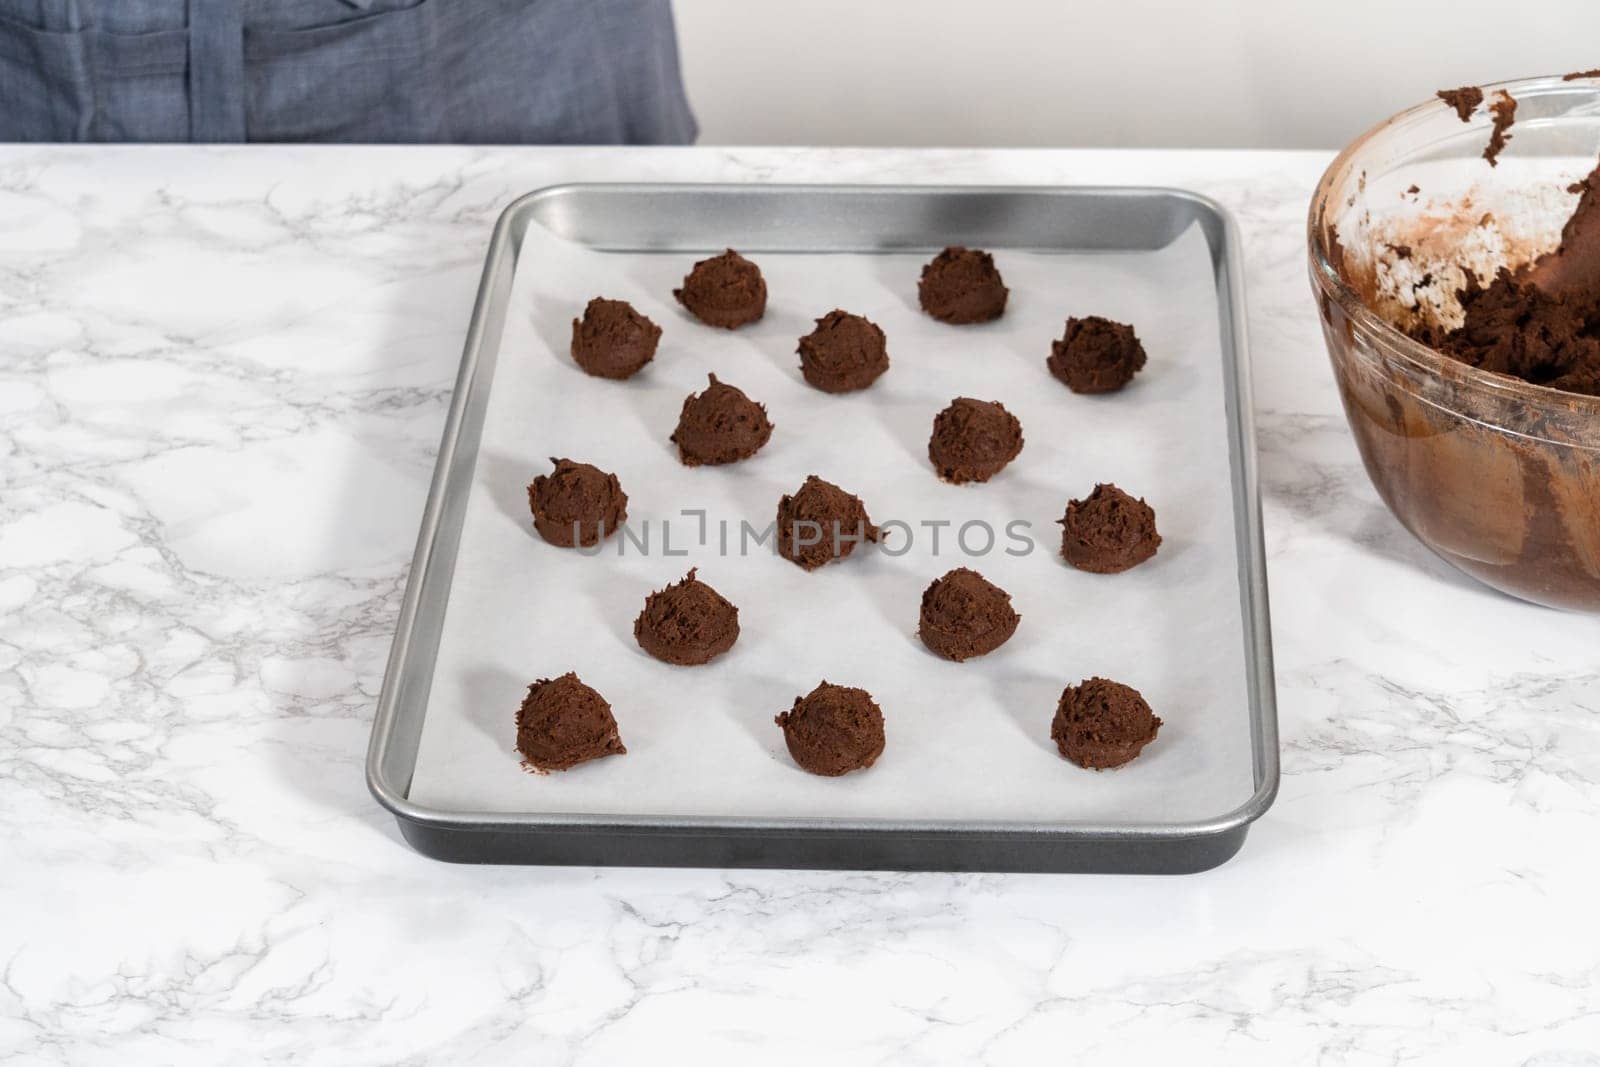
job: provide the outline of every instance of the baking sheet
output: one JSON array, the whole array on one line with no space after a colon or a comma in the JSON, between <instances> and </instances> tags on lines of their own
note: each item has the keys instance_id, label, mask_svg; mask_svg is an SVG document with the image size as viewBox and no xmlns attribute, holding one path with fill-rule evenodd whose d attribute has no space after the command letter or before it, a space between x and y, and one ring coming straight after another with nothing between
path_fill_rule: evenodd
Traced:
<instances>
[{"instance_id":1,"label":"baking sheet","mask_svg":"<svg viewBox=\"0 0 1600 1067\"><path fill-rule=\"evenodd\" d=\"M1085 255L996 251L1012 297L1005 318L982 327L944 327L916 309L916 277L928 254L758 254L771 294L766 318L732 334L698 325L670 297L698 253L599 253L532 226L525 237L490 396L409 796L420 805L461 812L1110 824L1189 821L1221 815L1243 804L1255 789L1215 285L1205 239L1197 227L1158 253ZM809 472L861 494L875 522L906 521L916 536L808 574L762 547L738 553L740 519L762 528ZM513 716L529 681L571 669L611 700L629 753L549 776L526 774L515 755ZM886 714L887 750L870 771L820 780L793 766L772 717L823 679L871 690ZM1085 772L1057 756L1048 728L1061 687L1096 673L1139 687L1165 722L1160 736L1133 765L1111 772ZM630 497L630 525L651 535L648 553L616 537L595 557L547 546L531 529L524 486L562 455L616 471ZM742 637L732 652L705 668L672 668L644 655L630 629L647 593L681 577L690 565L741 609ZM1112 481L1153 503L1165 541L1156 559L1122 576L1084 575L1058 560L1056 518L1098 481ZM931 580L955 566L971 566L1011 592L1023 620L1014 639L991 656L957 665L931 656L914 637L920 593ZM934 414L958 394L1001 401L1022 420L1027 442L1021 457L986 486L946 486L931 473L925 447ZM668 439L684 395L704 388L709 370L767 405L777 431L758 457L730 468L682 468ZM1047 375L1043 362L1067 315L1099 314L1135 324L1151 360L1130 388L1112 397L1076 397ZM887 331L892 369L868 391L840 398L810 389L799 376L794 342L834 306L867 315ZM628 300L665 329L657 360L630 383L586 377L567 357L571 319L593 294ZM954 544L953 528L974 519L1001 532L997 550L973 557ZM1013 520L1031 524L1032 553L1008 556L1004 531ZM704 509L709 544L699 545L700 521L682 509ZM924 522L948 521L936 548ZM730 553L719 548L720 522L730 523Z\"/></svg>"}]
</instances>

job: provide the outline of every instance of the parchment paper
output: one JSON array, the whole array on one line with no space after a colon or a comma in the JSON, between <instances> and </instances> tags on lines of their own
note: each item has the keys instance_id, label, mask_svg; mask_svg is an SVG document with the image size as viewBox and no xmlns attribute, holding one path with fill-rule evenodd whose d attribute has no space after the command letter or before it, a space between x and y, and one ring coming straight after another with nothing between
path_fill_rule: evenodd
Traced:
<instances>
[{"instance_id":1,"label":"parchment paper","mask_svg":"<svg viewBox=\"0 0 1600 1067\"><path fill-rule=\"evenodd\" d=\"M771 292L765 319L733 333L693 322L670 295L699 254L621 254L590 251L532 226L524 247L490 399L410 798L460 811L1106 823L1193 820L1226 813L1252 794L1251 753L1216 300L1204 238L1196 229L1158 254L995 254L1012 295L1004 318L986 326L946 327L917 310L915 282L928 255L757 255ZM871 549L809 574L760 546L738 555L740 519L759 530L774 519L777 500L814 472L862 496L874 521L903 520L915 529L909 550L897 556ZM525 773L514 750L514 713L530 681L574 670L612 703L628 753L548 776ZM833 780L811 776L793 765L772 717L824 679L870 690L886 714L887 750L872 769ZM547 545L532 530L524 488L557 455L618 473L636 532L649 525L649 554L617 537L593 558ZM1061 688L1096 673L1138 687L1164 721L1158 740L1128 767L1097 774L1062 760L1048 733ZM635 645L631 628L648 592L680 578L690 567L741 608L739 644L711 666L678 669L652 660ZM1023 621L1010 643L989 656L958 665L935 658L915 638L920 594L944 571L965 564L1011 592ZM1154 506L1164 542L1156 559L1117 577L1079 573L1060 561L1057 518L1098 481L1112 481ZM731 467L686 469L668 440L685 394L705 388L708 370L766 404L777 430L758 457ZM987 485L950 486L935 478L925 451L933 417L954 396L999 400L1021 419L1027 441L1020 458ZM1077 397L1049 376L1043 364L1068 315L1098 314L1134 324L1149 353L1149 365L1121 395ZM892 367L870 390L841 398L810 389L799 376L795 340L834 306L866 315L886 330ZM626 384L586 377L569 358L570 321L595 294L628 300L665 330L656 361ZM956 526L986 520L1000 535L994 552L968 556L953 543ZM1007 556L1006 525L1030 522L1033 552ZM922 521L948 520L936 550ZM699 545L700 521L679 511L705 509L708 544ZM718 547L720 522L729 523L729 555ZM663 554L661 521L670 525L672 557Z\"/></svg>"}]
</instances>

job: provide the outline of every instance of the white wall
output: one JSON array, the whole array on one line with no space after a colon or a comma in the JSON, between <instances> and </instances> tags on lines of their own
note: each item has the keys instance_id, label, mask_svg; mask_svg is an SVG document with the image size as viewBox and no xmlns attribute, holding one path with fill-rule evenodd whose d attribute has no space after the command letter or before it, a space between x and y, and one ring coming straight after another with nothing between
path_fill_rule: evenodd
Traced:
<instances>
[{"instance_id":1,"label":"white wall","mask_svg":"<svg viewBox=\"0 0 1600 1067\"><path fill-rule=\"evenodd\" d=\"M675 0L687 87L707 144L918 145L1086 145L1263 147L1337 147L1376 121L1445 87L1600 66L1600 0L1347 0L1102 0Z\"/></svg>"}]
</instances>

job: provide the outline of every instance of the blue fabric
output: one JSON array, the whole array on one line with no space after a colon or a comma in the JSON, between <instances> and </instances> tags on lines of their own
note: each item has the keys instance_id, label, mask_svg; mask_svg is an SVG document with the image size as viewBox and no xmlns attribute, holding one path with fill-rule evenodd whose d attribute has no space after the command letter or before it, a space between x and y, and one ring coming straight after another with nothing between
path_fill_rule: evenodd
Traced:
<instances>
[{"instance_id":1,"label":"blue fabric","mask_svg":"<svg viewBox=\"0 0 1600 1067\"><path fill-rule=\"evenodd\" d=\"M692 142L697 130L683 93L669 0L0 0L0 141L327 141L383 143L514 143L679 144Z\"/></svg>"},{"instance_id":2,"label":"blue fabric","mask_svg":"<svg viewBox=\"0 0 1600 1067\"><path fill-rule=\"evenodd\" d=\"M241 4L198 0L190 5L188 33L188 71L190 139L203 142L238 142L246 139L246 121L243 11Z\"/></svg>"}]
</instances>

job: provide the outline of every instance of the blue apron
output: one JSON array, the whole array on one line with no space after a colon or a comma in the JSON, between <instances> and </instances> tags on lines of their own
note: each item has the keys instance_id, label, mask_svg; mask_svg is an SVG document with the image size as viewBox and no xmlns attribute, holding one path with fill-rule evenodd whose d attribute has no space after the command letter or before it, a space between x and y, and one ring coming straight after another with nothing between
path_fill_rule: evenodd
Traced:
<instances>
[{"instance_id":1,"label":"blue apron","mask_svg":"<svg viewBox=\"0 0 1600 1067\"><path fill-rule=\"evenodd\" d=\"M0 0L0 141L268 142L685 144L697 131L683 93L669 0Z\"/></svg>"}]
</instances>

